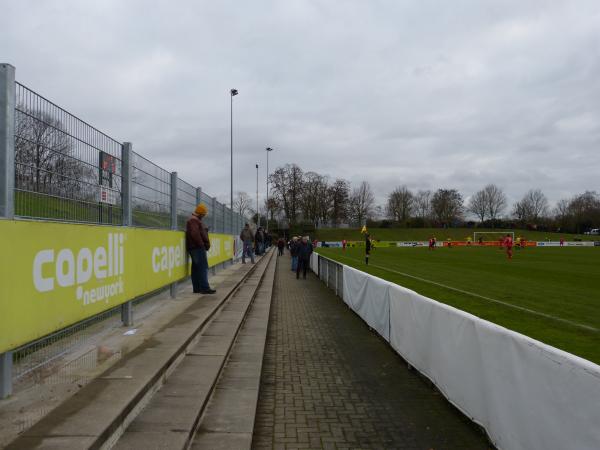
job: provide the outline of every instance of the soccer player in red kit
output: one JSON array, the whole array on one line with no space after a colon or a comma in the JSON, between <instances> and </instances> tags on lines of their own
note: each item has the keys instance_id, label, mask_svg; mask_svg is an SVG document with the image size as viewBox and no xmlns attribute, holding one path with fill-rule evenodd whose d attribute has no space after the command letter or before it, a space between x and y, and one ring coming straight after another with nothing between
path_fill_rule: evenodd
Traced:
<instances>
[{"instance_id":1,"label":"soccer player in red kit","mask_svg":"<svg viewBox=\"0 0 600 450\"><path fill-rule=\"evenodd\" d=\"M504 239L503 243L506 248L508 259L512 259L513 251L513 240L510 234L509 235L508 233Z\"/></svg>"}]
</instances>

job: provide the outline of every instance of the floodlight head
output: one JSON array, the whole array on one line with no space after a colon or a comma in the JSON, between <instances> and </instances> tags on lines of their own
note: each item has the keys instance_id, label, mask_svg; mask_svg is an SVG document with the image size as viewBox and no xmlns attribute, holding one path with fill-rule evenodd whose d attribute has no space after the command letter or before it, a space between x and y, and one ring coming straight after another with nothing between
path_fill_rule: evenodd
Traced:
<instances>
[{"instance_id":1,"label":"floodlight head","mask_svg":"<svg viewBox=\"0 0 600 450\"><path fill-rule=\"evenodd\" d=\"M260 168L259 167L258 163L257 165L256 163L256 169Z\"/></svg>"},{"instance_id":2,"label":"floodlight head","mask_svg":"<svg viewBox=\"0 0 600 450\"><path fill-rule=\"evenodd\" d=\"M269 152L273 151L273 149L269 147L268 148L267 146L266 151Z\"/></svg>"},{"instance_id":3,"label":"floodlight head","mask_svg":"<svg viewBox=\"0 0 600 450\"><path fill-rule=\"evenodd\" d=\"M236 89L231 89L230 92L232 97L236 95L238 95L238 90Z\"/></svg>"}]
</instances>

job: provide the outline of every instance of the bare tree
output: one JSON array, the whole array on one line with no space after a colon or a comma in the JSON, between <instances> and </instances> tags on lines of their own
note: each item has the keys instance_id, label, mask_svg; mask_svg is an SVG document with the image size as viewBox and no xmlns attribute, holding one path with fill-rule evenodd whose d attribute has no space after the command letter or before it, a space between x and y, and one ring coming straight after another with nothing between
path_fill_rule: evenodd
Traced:
<instances>
[{"instance_id":1,"label":"bare tree","mask_svg":"<svg viewBox=\"0 0 600 450\"><path fill-rule=\"evenodd\" d=\"M327 192L329 187L327 178L315 172L308 172L304 174L304 181L302 189L301 203L304 219L313 222L317 227L319 222L326 221L328 215L331 202Z\"/></svg>"},{"instance_id":2,"label":"bare tree","mask_svg":"<svg viewBox=\"0 0 600 450\"><path fill-rule=\"evenodd\" d=\"M416 194L414 200L414 205L417 216L424 221L428 219L431 215L431 202L432 192L428 190L419 190Z\"/></svg>"},{"instance_id":3,"label":"bare tree","mask_svg":"<svg viewBox=\"0 0 600 450\"><path fill-rule=\"evenodd\" d=\"M431 201L432 209L436 219L440 222L449 225L462 217L464 209L462 196L456 189L438 189L433 196Z\"/></svg>"},{"instance_id":4,"label":"bare tree","mask_svg":"<svg viewBox=\"0 0 600 450\"><path fill-rule=\"evenodd\" d=\"M350 201L350 213L352 218L360 225L364 224L368 218L372 217L374 213L375 199L372 191L368 182L364 181L358 186L360 187L354 189Z\"/></svg>"},{"instance_id":5,"label":"bare tree","mask_svg":"<svg viewBox=\"0 0 600 450\"><path fill-rule=\"evenodd\" d=\"M489 218L493 221L497 219L502 213L505 209L507 204L507 198L502 189L497 186L493 184L489 184L484 188L486 208Z\"/></svg>"},{"instance_id":6,"label":"bare tree","mask_svg":"<svg viewBox=\"0 0 600 450\"><path fill-rule=\"evenodd\" d=\"M275 197L281 206L288 222L293 225L296 222L300 208L301 197L303 184L303 172L301 168L295 164L286 164L285 166L277 168L269 177Z\"/></svg>"},{"instance_id":7,"label":"bare tree","mask_svg":"<svg viewBox=\"0 0 600 450\"><path fill-rule=\"evenodd\" d=\"M548 213L548 202L546 197L541 190L535 189L527 192L524 197L513 206L513 215L519 220L523 222L529 222L533 223L537 222L540 218L545 217Z\"/></svg>"},{"instance_id":8,"label":"bare tree","mask_svg":"<svg viewBox=\"0 0 600 450\"><path fill-rule=\"evenodd\" d=\"M242 191L238 191L234 200L234 211L238 213L242 217L246 218L253 213L252 203L253 205L252 199L247 193Z\"/></svg>"},{"instance_id":9,"label":"bare tree","mask_svg":"<svg viewBox=\"0 0 600 450\"><path fill-rule=\"evenodd\" d=\"M94 166L97 162L82 161L75 156L72 142L61 121L42 111L32 110L20 105L15 120L15 182L18 189L37 192L57 196L82 199L88 201L96 201L98 193L98 173ZM120 185L114 187L120 190Z\"/></svg>"},{"instance_id":10,"label":"bare tree","mask_svg":"<svg viewBox=\"0 0 600 450\"><path fill-rule=\"evenodd\" d=\"M336 179L336 181L330 186L328 195L331 200L330 218L335 225L339 224L348 219L348 210L350 194L350 186L348 181L341 179Z\"/></svg>"},{"instance_id":11,"label":"bare tree","mask_svg":"<svg viewBox=\"0 0 600 450\"><path fill-rule=\"evenodd\" d=\"M389 195L387 205L387 213L389 217L400 222L407 222L412 212L414 201L414 194L405 186L395 188Z\"/></svg>"},{"instance_id":12,"label":"bare tree","mask_svg":"<svg viewBox=\"0 0 600 450\"><path fill-rule=\"evenodd\" d=\"M488 213L487 195L485 190L481 190L473 194L469 200L467 210L475 215L479 218L480 222L484 221Z\"/></svg>"}]
</instances>

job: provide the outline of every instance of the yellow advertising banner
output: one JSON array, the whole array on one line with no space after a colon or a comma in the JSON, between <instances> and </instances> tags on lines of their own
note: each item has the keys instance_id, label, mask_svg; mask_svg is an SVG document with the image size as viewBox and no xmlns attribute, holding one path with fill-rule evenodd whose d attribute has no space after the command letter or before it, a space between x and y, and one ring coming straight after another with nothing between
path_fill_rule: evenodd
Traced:
<instances>
[{"instance_id":1,"label":"yellow advertising banner","mask_svg":"<svg viewBox=\"0 0 600 450\"><path fill-rule=\"evenodd\" d=\"M0 243L4 255L0 262L0 272L3 278L0 288L0 353L14 348L169 284L189 275L189 264L185 246L184 232L176 231L40 222L0 220ZM211 247L208 253L209 267L233 258L234 244L233 235L211 234Z\"/></svg>"}]
</instances>

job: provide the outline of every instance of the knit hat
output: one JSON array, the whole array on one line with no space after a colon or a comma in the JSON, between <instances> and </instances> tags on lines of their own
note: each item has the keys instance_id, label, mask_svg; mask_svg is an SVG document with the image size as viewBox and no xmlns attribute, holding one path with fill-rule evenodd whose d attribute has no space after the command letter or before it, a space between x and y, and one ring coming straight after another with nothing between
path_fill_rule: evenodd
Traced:
<instances>
[{"instance_id":1,"label":"knit hat","mask_svg":"<svg viewBox=\"0 0 600 450\"><path fill-rule=\"evenodd\" d=\"M208 211L206 205L203 203L199 203L195 209L194 213L197 215L202 215L202 216L206 215Z\"/></svg>"}]
</instances>

